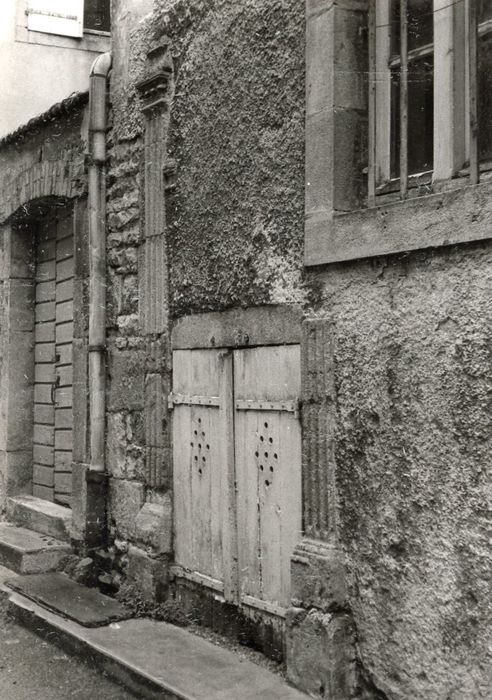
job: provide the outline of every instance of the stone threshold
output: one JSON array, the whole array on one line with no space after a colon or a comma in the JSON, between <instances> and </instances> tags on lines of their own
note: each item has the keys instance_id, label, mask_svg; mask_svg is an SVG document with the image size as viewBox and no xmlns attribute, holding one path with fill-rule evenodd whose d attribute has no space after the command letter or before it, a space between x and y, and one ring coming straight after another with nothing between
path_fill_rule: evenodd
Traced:
<instances>
[{"instance_id":1,"label":"stone threshold","mask_svg":"<svg viewBox=\"0 0 492 700\"><path fill-rule=\"evenodd\" d=\"M307 696L288 685L282 678L227 649L218 646L174 625L147 619L132 619L115 622L103 627L88 628L56 614L18 593L12 593L9 598L10 607L18 620L51 642L95 665L142 698L180 700L304 700Z\"/></svg>"}]
</instances>

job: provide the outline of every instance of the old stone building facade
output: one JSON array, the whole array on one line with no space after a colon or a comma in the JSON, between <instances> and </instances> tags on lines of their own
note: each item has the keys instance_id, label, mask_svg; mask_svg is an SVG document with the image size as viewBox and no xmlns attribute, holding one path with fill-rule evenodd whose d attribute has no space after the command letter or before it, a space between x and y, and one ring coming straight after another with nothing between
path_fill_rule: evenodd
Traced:
<instances>
[{"instance_id":1,"label":"old stone building facade","mask_svg":"<svg viewBox=\"0 0 492 700\"><path fill-rule=\"evenodd\" d=\"M106 590L126 590L155 601L172 600L184 613L286 662L288 679L315 698L486 698L491 695L490 405L490 182L486 173L476 183L471 153L444 167L446 146L435 155L435 176L402 169L379 181L381 96L373 81L385 17L367 0L126 0L113 0L111 51L94 69L92 91L69 98L0 141L0 314L0 492L7 517L16 519L31 497L65 507L73 551L102 565L100 579ZM437 57L443 13L434 18L436 72L443 69ZM440 135L460 133L435 117Z\"/></svg>"}]
</instances>

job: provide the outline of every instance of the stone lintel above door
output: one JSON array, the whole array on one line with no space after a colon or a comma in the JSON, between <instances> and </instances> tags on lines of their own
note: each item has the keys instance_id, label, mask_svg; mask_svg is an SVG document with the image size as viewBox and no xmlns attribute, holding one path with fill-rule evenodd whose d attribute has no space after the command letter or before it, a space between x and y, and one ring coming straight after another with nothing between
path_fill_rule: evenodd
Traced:
<instances>
[{"instance_id":1,"label":"stone lintel above door","mask_svg":"<svg viewBox=\"0 0 492 700\"><path fill-rule=\"evenodd\" d=\"M300 344L301 334L302 308L297 305L272 305L268 306L229 309L224 311L191 315L179 319L172 330L171 343L173 350L224 347L246 347L291 344Z\"/></svg>"}]
</instances>

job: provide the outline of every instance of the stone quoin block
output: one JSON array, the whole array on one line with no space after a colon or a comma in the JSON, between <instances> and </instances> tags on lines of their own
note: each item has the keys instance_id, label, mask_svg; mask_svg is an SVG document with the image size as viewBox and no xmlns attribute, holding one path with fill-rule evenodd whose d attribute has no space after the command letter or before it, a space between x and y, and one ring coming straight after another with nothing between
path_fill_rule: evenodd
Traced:
<instances>
[{"instance_id":1,"label":"stone quoin block","mask_svg":"<svg viewBox=\"0 0 492 700\"><path fill-rule=\"evenodd\" d=\"M143 550L130 544L128 552L128 568L127 572L128 582L135 585L145 600L159 602L164 599L168 582L168 560L151 557Z\"/></svg>"},{"instance_id":2,"label":"stone quoin block","mask_svg":"<svg viewBox=\"0 0 492 700\"><path fill-rule=\"evenodd\" d=\"M172 529L173 525L172 514L172 504L170 494L165 494L161 503L145 503L138 515L136 520L135 533L136 540L141 543L151 547L159 554L166 554L172 552Z\"/></svg>"},{"instance_id":3,"label":"stone quoin block","mask_svg":"<svg viewBox=\"0 0 492 700\"><path fill-rule=\"evenodd\" d=\"M350 617L343 613L324 613L313 610L309 612L298 608L292 608L288 610L286 621L287 631L286 648L287 674L289 680L312 697L325 698L331 700L348 700L354 696L357 681L354 631Z\"/></svg>"},{"instance_id":4,"label":"stone quoin block","mask_svg":"<svg viewBox=\"0 0 492 700\"><path fill-rule=\"evenodd\" d=\"M120 537L133 539L135 535L136 518L144 502L145 494L145 489L143 484L135 481L122 480L118 479L110 479L110 516Z\"/></svg>"}]
</instances>

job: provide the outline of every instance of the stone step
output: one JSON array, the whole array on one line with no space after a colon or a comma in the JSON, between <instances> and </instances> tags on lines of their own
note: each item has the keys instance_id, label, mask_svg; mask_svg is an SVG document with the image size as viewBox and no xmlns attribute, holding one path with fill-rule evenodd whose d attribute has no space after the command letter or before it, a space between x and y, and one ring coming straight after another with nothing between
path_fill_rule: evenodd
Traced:
<instances>
[{"instance_id":1,"label":"stone step","mask_svg":"<svg viewBox=\"0 0 492 700\"><path fill-rule=\"evenodd\" d=\"M66 652L79 655L92 665L131 689L138 698L155 700L307 700L307 696L287 684L282 677L238 654L192 634L184 629L146 618L125 620L100 627L87 627L45 608L15 591L9 598L11 611L17 619L50 642L59 646Z\"/></svg>"},{"instance_id":2,"label":"stone step","mask_svg":"<svg viewBox=\"0 0 492 700\"><path fill-rule=\"evenodd\" d=\"M30 495L21 495L13 497L7 499L7 515L9 519L17 525L57 539L66 542L70 542L70 532L72 516L71 509L65 507Z\"/></svg>"},{"instance_id":3,"label":"stone step","mask_svg":"<svg viewBox=\"0 0 492 700\"><path fill-rule=\"evenodd\" d=\"M71 553L71 547L66 543L51 537L8 523L0 523L0 564L18 573L25 574L40 573L54 570L65 556Z\"/></svg>"}]
</instances>

